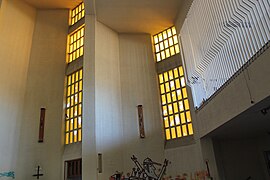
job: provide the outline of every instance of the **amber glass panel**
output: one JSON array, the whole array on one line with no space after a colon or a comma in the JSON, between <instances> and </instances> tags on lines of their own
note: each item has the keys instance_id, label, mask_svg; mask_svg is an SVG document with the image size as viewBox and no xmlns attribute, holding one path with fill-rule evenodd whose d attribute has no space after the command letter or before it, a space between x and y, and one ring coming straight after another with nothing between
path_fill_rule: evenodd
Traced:
<instances>
[{"instance_id":1,"label":"amber glass panel","mask_svg":"<svg viewBox=\"0 0 270 180\"><path fill-rule=\"evenodd\" d=\"M166 72L162 73L158 75L162 108L162 112L164 121L165 133L167 140L178 138L185 136L192 135L193 133L191 116L190 111L190 107L189 102L187 98L188 97L187 93L186 84L184 77L184 73L181 65L180 67L172 69ZM166 38L163 35L162 38Z\"/></svg>"},{"instance_id":2,"label":"amber glass panel","mask_svg":"<svg viewBox=\"0 0 270 180\"><path fill-rule=\"evenodd\" d=\"M81 125L82 121L82 97L81 99L82 91L82 80L83 82L82 75L82 69L68 75L67 79L68 81L66 89L67 89L66 106L66 123L65 134L66 132L65 144L68 144L76 142L81 141L81 134L79 133L82 127Z\"/></svg>"},{"instance_id":3,"label":"amber glass panel","mask_svg":"<svg viewBox=\"0 0 270 180\"><path fill-rule=\"evenodd\" d=\"M166 59L180 52L178 41L178 39L175 27L171 27L153 36L153 40L156 57L156 61L158 62Z\"/></svg>"},{"instance_id":4,"label":"amber glass panel","mask_svg":"<svg viewBox=\"0 0 270 180\"><path fill-rule=\"evenodd\" d=\"M82 3L80 4L74 8L75 9L70 10L70 20L69 24L72 25L73 25L77 22L83 18L84 18L85 14L84 3Z\"/></svg>"},{"instance_id":5,"label":"amber glass panel","mask_svg":"<svg viewBox=\"0 0 270 180\"><path fill-rule=\"evenodd\" d=\"M74 61L83 55L83 51L84 41L83 42L84 36L84 26L83 26L81 27L80 27L70 34L69 33L68 40L68 52L67 63L70 63Z\"/></svg>"}]
</instances>

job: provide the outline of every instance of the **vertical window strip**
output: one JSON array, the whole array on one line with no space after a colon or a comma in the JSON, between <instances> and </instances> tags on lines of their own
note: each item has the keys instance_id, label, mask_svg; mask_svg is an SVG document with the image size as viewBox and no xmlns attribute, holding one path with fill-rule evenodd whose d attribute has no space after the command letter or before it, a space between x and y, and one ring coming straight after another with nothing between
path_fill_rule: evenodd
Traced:
<instances>
[{"instance_id":1,"label":"vertical window strip","mask_svg":"<svg viewBox=\"0 0 270 180\"><path fill-rule=\"evenodd\" d=\"M180 51L177 35L175 27L171 27L153 36L153 38L155 53L156 61L158 62L170 57L181 52Z\"/></svg>"},{"instance_id":2,"label":"vertical window strip","mask_svg":"<svg viewBox=\"0 0 270 180\"><path fill-rule=\"evenodd\" d=\"M181 65L179 68L175 68L166 72L159 74L159 81L161 101L162 111L166 140L169 140L188 136L193 135L193 129L191 117L190 108L187 92L185 79L184 76L183 68Z\"/></svg>"},{"instance_id":3,"label":"vertical window strip","mask_svg":"<svg viewBox=\"0 0 270 180\"><path fill-rule=\"evenodd\" d=\"M82 140L82 92L83 86L82 88L83 82L83 70L81 69L67 76L66 98L66 110L65 135L65 144L69 144L79 142Z\"/></svg>"},{"instance_id":4,"label":"vertical window strip","mask_svg":"<svg viewBox=\"0 0 270 180\"><path fill-rule=\"evenodd\" d=\"M70 10L70 20L69 25L71 26L75 24L77 22L85 17L85 12L84 3L82 3L80 4L74 8L75 9Z\"/></svg>"},{"instance_id":5,"label":"vertical window strip","mask_svg":"<svg viewBox=\"0 0 270 180\"><path fill-rule=\"evenodd\" d=\"M84 35L85 29L83 25L82 27L81 27L77 29L68 36L68 52L67 63L70 63L74 61L80 57L83 56L84 52Z\"/></svg>"}]
</instances>

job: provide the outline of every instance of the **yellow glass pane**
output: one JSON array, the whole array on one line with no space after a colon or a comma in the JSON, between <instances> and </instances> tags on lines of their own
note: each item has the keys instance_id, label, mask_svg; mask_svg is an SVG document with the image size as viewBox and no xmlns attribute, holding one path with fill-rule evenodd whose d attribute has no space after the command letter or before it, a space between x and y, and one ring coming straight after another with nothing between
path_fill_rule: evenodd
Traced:
<instances>
[{"instance_id":1,"label":"yellow glass pane","mask_svg":"<svg viewBox=\"0 0 270 180\"><path fill-rule=\"evenodd\" d=\"M176 68L172 71L174 71L174 77L177 78L179 77L178 73L178 69Z\"/></svg>"},{"instance_id":2,"label":"yellow glass pane","mask_svg":"<svg viewBox=\"0 0 270 180\"><path fill-rule=\"evenodd\" d=\"M69 131L69 121L66 121L66 132Z\"/></svg>"},{"instance_id":3,"label":"yellow glass pane","mask_svg":"<svg viewBox=\"0 0 270 180\"><path fill-rule=\"evenodd\" d=\"M74 133L74 142L77 142L77 130L75 130Z\"/></svg>"},{"instance_id":4,"label":"yellow glass pane","mask_svg":"<svg viewBox=\"0 0 270 180\"><path fill-rule=\"evenodd\" d=\"M163 106L163 115L166 116L168 115L167 108L167 106Z\"/></svg>"},{"instance_id":5,"label":"yellow glass pane","mask_svg":"<svg viewBox=\"0 0 270 180\"><path fill-rule=\"evenodd\" d=\"M154 46L156 47L155 48L156 52L159 52L160 51L159 44L158 44Z\"/></svg>"},{"instance_id":6,"label":"yellow glass pane","mask_svg":"<svg viewBox=\"0 0 270 180\"><path fill-rule=\"evenodd\" d=\"M73 119L71 119L70 122L70 130L73 130L74 128L73 129L74 125Z\"/></svg>"},{"instance_id":7,"label":"yellow glass pane","mask_svg":"<svg viewBox=\"0 0 270 180\"><path fill-rule=\"evenodd\" d=\"M193 133L193 128L191 123L188 124L188 129L189 135L192 135Z\"/></svg>"},{"instance_id":8,"label":"yellow glass pane","mask_svg":"<svg viewBox=\"0 0 270 180\"><path fill-rule=\"evenodd\" d=\"M173 71L171 70L167 73L169 73L169 78L170 80L174 79Z\"/></svg>"},{"instance_id":9,"label":"yellow glass pane","mask_svg":"<svg viewBox=\"0 0 270 180\"><path fill-rule=\"evenodd\" d=\"M82 56L84 52L83 47L81 47L80 50L80 56Z\"/></svg>"},{"instance_id":10,"label":"yellow glass pane","mask_svg":"<svg viewBox=\"0 0 270 180\"><path fill-rule=\"evenodd\" d=\"M187 122L191 122L191 118L190 111L187 111L186 114Z\"/></svg>"},{"instance_id":11,"label":"yellow glass pane","mask_svg":"<svg viewBox=\"0 0 270 180\"><path fill-rule=\"evenodd\" d=\"M165 48L168 48L169 46L168 40L165 40L164 43Z\"/></svg>"},{"instance_id":12,"label":"yellow glass pane","mask_svg":"<svg viewBox=\"0 0 270 180\"><path fill-rule=\"evenodd\" d=\"M171 46L175 43L173 43L173 38L171 38L173 37L169 38L169 46Z\"/></svg>"},{"instance_id":13,"label":"yellow glass pane","mask_svg":"<svg viewBox=\"0 0 270 180\"><path fill-rule=\"evenodd\" d=\"M77 125L78 122L76 117L74 120L74 129L77 129L78 128Z\"/></svg>"},{"instance_id":14,"label":"yellow glass pane","mask_svg":"<svg viewBox=\"0 0 270 180\"><path fill-rule=\"evenodd\" d=\"M181 77L181 86L183 87L187 86L186 85L184 77Z\"/></svg>"},{"instance_id":15,"label":"yellow glass pane","mask_svg":"<svg viewBox=\"0 0 270 180\"><path fill-rule=\"evenodd\" d=\"M169 49L167 49L165 50L166 56L166 58L170 57L170 53Z\"/></svg>"},{"instance_id":16,"label":"yellow glass pane","mask_svg":"<svg viewBox=\"0 0 270 180\"><path fill-rule=\"evenodd\" d=\"M166 58L165 53L163 50L161 53L161 58L162 60Z\"/></svg>"},{"instance_id":17,"label":"yellow glass pane","mask_svg":"<svg viewBox=\"0 0 270 180\"><path fill-rule=\"evenodd\" d=\"M172 34L175 35L176 34L176 30L175 27L170 28L172 29Z\"/></svg>"},{"instance_id":18,"label":"yellow glass pane","mask_svg":"<svg viewBox=\"0 0 270 180\"><path fill-rule=\"evenodd\" d=\"M166 129L165 133L166 131L166 140L170 140L171 138L170 133L170 129Z\"/></svg>"},{"instance_id":19,"label":"yellow glass pane","mask_svg":"<svg viewBox=\"0 0 270 180\"><path fill-rule=\"evenodd\" d=\"M82 122L81 117L78 117L78 127L81 128L82 126Z\"/></svg>"},{"instance_id":20,"label":"yellow glass pane","mask_svg":"<svg viewBox=\"0 0 270 180\"><path fill-rule=\"evenodd\" d=\"M70 96L70 85L67 89L67 96Z\"/></svg>"},{"instance_id":21,"label":"yellow glass pane","mask_svg":"<svg viewBox=\"0 0 270 180\"><path fill-rule=\"evenodd\" d=\"M75 83L74 88L75 86L75 93L79 92L78 91L78 83L79 82Z\"/></svg>"},{"instance_id":22,"label":"yellow glass pane","mask_svg":"<svg viewBox=\"0 0 270 180\"><path fill-rule=\"evenodd\" d=\"M73 118L73 107L71 107L70 110L70 118Z\"/></svg>"},{"instance_id":23,"label":"yellow glass pane","mask_svg":"<svg viewBox=\"0 0 270 180\"><path fill-rule=\"evenodd\" d=\"M164 120L164 124L165 128L169 127L169 124L168 117L165 117Z\"/></svg>"},{"instance_id":24,"label":"yellow glass pane","mask_svg":"<svg viewBox=\"0 0 270 180\"><path fill-rule=\"evenodd\" d=\"M187 129L186 125L183 125L182 128L183 136L187 136L188 135L187 130Z\"/></svg>"},{"instance_id":25,"label":"yellow glass pane","mask_svg":"<svg viewBox=\"0 0 270 180\"><path fill-rule=\"evenodd\" d=\"M180 51L180 49L178 43L176 46L175 44L175 51L177 55Z\"/></svg>"},{"instance_id":26,"label":"yellow glass pane","mask_svg":"<svg viewBox=\"0 0 270 180\"><path fill-rule=\"evenodd\" d=\"M181 90L177 90L177 96L178 100L181 100L182 98Z\"/></svg>"},{"instance_id":27,"label":"yellow glass pane","mask_svg":"<svg viewBox=\"0 0 270 180\"><path fill-rule=\"evenodd\" d=\"M70 103L72 107L74 104L74 98L75 97L71 96L70 101L72 103Z\"/></svg>"},{"instance_id":28,"label":"yellow glass pane","mask_svg":"<svg viewBox=\"0 0 270 180\"><path fill-rule=\"evenodd\" d=\"M182 89L183 97L183 98L187 98L187 92L186 88L184 88Z\"/></svg>"},{"instance_id":29,"label":"yellow glass pane","mask_svg":"<svg viewBox=\"0 0 270 180\"><path fill-rule=\"evenodd\" d=\"M180 122L179 114L176 114L175 117L175 122L177 126L178 124L179 126Z\"/></svg>"},{"instance_id":30,"label":"yellow glass pane","mask_svg":"<svg viewBox=\"0 0 270 180\"><path fill-rule=\"evenodd\" d=\"M175 90L175 85L174 81L170 81L170 84L171 90Z\"/></svg>"},{"instance_id":31,"label":"yellow glass pane","mask_svg":"<svg viewBox=\"0 0 270 180\"><path fill-rule=\"evenodd\" d=\"M81 115L82 113L82 106L83 105L79 104L78 109L78 115Z\"/></svg>"},{"instance_id":32,"label":"yellow glass pane","mask_svg":"<svg viewBox=\"0 0 270 180\"><path fill-rule=\"evenodd\" d=\"M81 31L81 35L84 36L84 28L82 28Z\"/></svg>"},{"instance_id":33,"label":"yellow glass pane","mask_svg":"<svg viewBox=\"0 0 270 180\"><path fill-rule=\"evenodd\" d=\"M163 38L166 39L167 38L167 34L165 30L163 33Z\"/></svg>"},{"instance_id":34,"label":"yellow glass pane","mask_svg":"<svg viewBox=\"0 0 270 180\"><path fill-rule=\"evenodd\" d=\"M73 132L70 132L70 143L73 143Z\"/></svg>"},{"instance_id":35,"label":"yellow glass pane","mask_svg":"<svg viewBox=\"0 0 270 180\"><path fill-rule=\"evenodd\" d=\"M172 100L173 102L177 100L176 92L174 90L172 93Z\"/></svg>"},{"instance_id":36,"label":"yellow glass pane","mask_svg":"<svg viewBox=\"0 0 270 180\"><path fill-rule=\"evenodd\" d=\"M66 133L65 144L69 144L69 133Z\"/></svg>"},{"instance_id":37,"label":"yellow glass pane","mask_svg":"<svg viewBox=\"0 0 270 180\"><path fill-rule=\"evenodd\" d=\"M157 62L161 61L161 56L159 52L157 55L156 53L156 58Z\"/></svg>"},{"instance_id":38,"label":"yellow glass pane","mask_svg":"<svg viewBox=\"0 0 270 180\"><path fill-rule=\"evenodd\" d=\"M84 45L83 38L81 38L81 46L83 46Z\"/></svg>"},{"instance_id":39,"label":"yellow glass pane","mask_svg":"<svg viewBox=\"0 0 270 180\"><path fill-rule=\"evenodd\" d=\"M69 36L70 38L70 44L72 44L74 40L73 36Z\"/></svg>"},{"instance_id":40,"label":"yellow glass pane","mask_svg":"<svg viewBox=\"0 0 270 180\"><path fill-rule=\"evenodd\" d=\"M177 35L175 35L173 36L174 44L176 44L178 43Z\"/></svg>"},{"instance_id":41,"label":"yellow glass pane","mask_svg":"<svg viewBox=\"0 0 270 180\"><path fill-rule=\"evenodd\" d=\"M70 117L70 109L67 109L66 111L66 115L67 117L65 118L69 119Z\"/></svg>"},{"instance_id":42,"label":"yellow glass pane","mask_svg":"<svg viewBox=\"0 0 270 180\"><path fill-rule=\"evenodd\" d=\"M172 35L171 29L168 29L167 31L168 37L171 37Z\"/></svg>"},{"instance_id":43,"label":"yellow glass pane","mask_svg":"<svg viewBox=\"0 0 270 180\"><path fill-rule=\"evenodd\" d=\"M171 114L169 115L173 114L173 108L171 103L170 105L168 105L169 114Z\"/></svg>"},{"instance_id":44,"label":"yellow glass pane","mask_svg":"<svg viewBox=\"0 0 270 180\"><path fill-rule=\"evenodd\" d=\"M79 95L79 103L83 102L82 101L82 92L80 92Z\"/></svg>"},{"instance_id":45,"label":"yellow glass pane","mask_svg":"<svg viewBox=\"0 0 270 180\"><path fill-rule=\"evenodd\" d=\"M77 58L80 56L80 50L78 50L80 49L76 50Z\"/></svg>"},{"instance_id":46,"label":"yellow glass pane","mask_svg":"<svg viewBox=\"0 0 270 180\"><path fill-rule=\"evenodd\" d=\"M160 50L163 50L164 48L164 46L162 42L160 44L159 42L160 48Z\"/></svg>"},{"instance_id":47,"label":"yellow glass pane","mask_svg":"<svg viewBox=\"0 0 270 180\"><path fill-rule=\"evenodd\" d=\"M168 81L167 83L165 83L166 92L169 92L170 90L170 86Z\"/></svg>"},{"instance_id":48,"label":"yellow glass pane","mask_svg":"<svg viewBox=\"0 0 270 180\"><path fill-rule=\"evenodd\" d=\"M159 82L160 84L164 82L163 79L163 75L161 73L159 76Z\"/></svg>"},{"instance_id":49,"label":"yellow glass pane","mask_svg":"<svg viewBox=\"0 0 270 180\"><path fill-rule=\"evenodd\" d=\"M171 97L170 93L168 93L166 94L167 98L167 103L171 103Z\"/></svg>"},{"instance_id":50,"label":"yellow glass pane","mask_svg":"<svg viewBox=\"0 0 270 180\"><path fill-rule=\"evenodd\" d=\"M73 50L73 44L71 44L69 49L69 53L71 53Z\"/></svg>"},{"instance_id":51,"label":"yellow glass pane","mask_svg":"<svg viewBox=\"0 0 270 180\"><path fill-rule=\"evenodd\" d=\"M162 105L165 105L166 103L166 99L165 95L162 95L161 97L162 101Z\"/></svg>"},{"instance_id":52,"label":"yellow glass pane","mask_svg":"<svg viewBox=\"0 0 270 180\"><path fill-rule=\"evenodd\" d=\"M79 81L79 91L83 90L82 89L82 81Z\"/></svg>"},{"instance_id":53,"label":"yellow glass pane","mask_svg":"<svg viewBox=\"0 0 270 180\"><path fill-rule=\"evenodd\" d=\"M182 124L186 123L185 115L184 112L182 113L180 113L180 117L181 121Z\"/></svg>"},{"instance_id":54,"label":"yellow glass pane","mask_svg":"<svg viewBox=\"0 0 270 180\"><path fill-rule=\"evenodd\" d=\"M81 69L79 75L80 73L79 78L80 79L84 78L83 77L83 71Z\"/></svg>"},{"instance_id":55,"label":"yellow glass pane","mask_svg":"<svg viewBox=\"0 0 270 180\"><path fill-rule=\"evenodd\" d=\"M78 141L81 141L82 137L81 129L79 129L78 132Z\"/></svg>"},{"instance_id":56,"label":"yellow glass pane","mask_svg":"<svg viewBox=\"0 0 270 180\"><path fill-rule=\"evenodd\" d=\"M168 73L166 71L164 74L164 80L166 83L169 79L168 78Z\"/></svg>"},{"instance_id":57,"label":"yellow glass pane","mask_svg":"<svg viewBox=\"0 0 270 180\"><path fill-rule=\"evenodd\" d=\"M180 126L178 126L176 127L177 131L177 137L182 137L182 134Z\"/></svg>"},{"instance_id":58,"label":"yellow glass pane","mask_svg":"<svg viewBox=\"0 0 270 180\"><path fill-rule=\"evenodd\" d=\"M180 83L179 79L176 79L175 82L177 90L178 89L180 88Z\"/></svg>"},{"instance_id":59,"label":"yellow glass pane","mask_svg":"<svg viewBox=\"0 0 270 180\"><path fill-rule=\"evenodd\" d=\"M160 85L160 89L162 95L163 94L165 93L164 85L162 85L164 84Z\"/></svg>"},{"instance_id":60,"label":"yellow glass pane","mask_svg":"<svg viewBox=\"0 0 270 180\"><path fill-rule=\"evenodd\" d=\"M181 66L180 65L179 70L180 76L183 76L184 75L183 71L183 67Z\"/></svg>"},{"instance_id":61,"label":"yellow glass pane","mask_svg":"<svg viewBox=\"0 0 270 180\"><path fill-rule=\"evenodd\" d=\"M163 39L161 32L160 34L158 34L159 41L162 41Z\"/></svg>"},{"instance_id":62,"label":"yellow glass pane","mask_svg":"<svg viewBox=\"0 0 270 180\"><path fill-rule=\"evenodd\" d=\"M158 36L156 34L154 37L154 43L157 44L158 42Z\"/></svg>"},{"instance_id":63,"label":"yellow glass pane","mask_svg":"<svg viewBox=\"0 0 270 180\"><path fill-rule=\"evenodd\" d=\"M71 85L71 94L74 94L74 85Z\"/></svg>"},{"instance_id":64,"label":"yellow glass pane","mask_svg":"<svg viewBox=\"0 0 270 180\"><path fill-rule=\"evenodd\" d=\"M184 100L185 110L189 110L190 106L189 108L189 104L188 99L186 99Z\"/></svg>"},{"instance_id":65,"label":"yellow glass pane","mask_svg":"<svg viewBox=\"0 0 270 180\"><path fill-rule=\"evenodd\" d=\"M175 55L175 51L173 46L171 47L170 48L170 52L172 56Z\"/></svg>"},{"instance_id":66,"label":"yellow glass pane","mask_svg":"<svg viewBox=\"0 0 270 180\"><path fill-rule=\"evenodd\" d=\"M66 106L67 108L70 107L70 98L67 98Z\"/></svg>"},{"instance_id":67,"label":"yellow glass pane","mask_svg":"<svg viewBox=\"0 0 270 180\"><path fill-rule=\"evenodd\" d=\"M178 107L177 102L175 103L173 103L174 111L174 113L177 113L178 111Z\"/></svg>"},{"instance_id":68,"label":"yellow glass pane","mask_svg":"<svg viewBox=\"0 0 270 180\"><path fill-rule=\"evenodd\" d=\"M175 139L176 137L176 135L175 128L171 128L172 139Z\"/></svg>"},{"instance_id":69,"label":"yellow glass pane","mask_svg":"<svg viewBox=\"0 0 270 180\"><path fill-rule=\"evenodd\" d=\"M174 126L175 125L174 121L174 117L172 116L169 117L170 121L170 126Z\"/></svg>"},{"instance_id":70,"label":"yellow glass pane","mask_svg":"<svg viewBox=\"0 0 270 180\"><path fill-rule=\"evenodd\" d=\"M184 109L183 101L179 101L179 108L180 112L185 110Z\"/></svg>"}]
</instances>

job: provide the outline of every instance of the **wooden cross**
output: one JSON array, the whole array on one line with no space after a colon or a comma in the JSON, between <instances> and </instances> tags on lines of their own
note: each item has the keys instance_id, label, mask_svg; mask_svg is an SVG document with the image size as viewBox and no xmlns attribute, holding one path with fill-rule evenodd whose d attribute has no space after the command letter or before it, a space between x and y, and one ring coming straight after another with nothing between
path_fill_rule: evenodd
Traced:
<instances>
[{"instance_id":1,"label":"wooden cross","mask_svg":"<svg viewBox=\"0 0 270 180\"><path fill-rule=\"evenodd\" d=\"M38 166L37 169L37 174L32 175L35 177L37 177L38 180L40 176L42 176L44 175L40 173L40 166Z\"/></svg>"}]
</instances>

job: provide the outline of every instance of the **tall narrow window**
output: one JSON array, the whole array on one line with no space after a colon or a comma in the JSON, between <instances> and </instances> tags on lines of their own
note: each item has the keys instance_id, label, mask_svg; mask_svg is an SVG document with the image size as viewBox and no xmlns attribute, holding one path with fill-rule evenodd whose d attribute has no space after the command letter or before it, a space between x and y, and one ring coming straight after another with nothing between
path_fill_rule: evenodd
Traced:
<instances>
[{"instance_id":1,"label":"tall narrow window","mask_svg":"<svg viewBox=\"0 0 270 180\"><path fill-rule=\"evenodd\" d=\"M175 27L171 27L166 30L155 35L154 35L153 39L155 52L156 60L158 62L170 57L181 52L180 51L177 35Z\"/></svg>"},{"instance_id":2,"label":"tall narrow window","mask_svg":"<svg viewBox=\"0 0 270 180\"><path fill-rule=\"evenodd\" d=\"M82 56L83 56L84 52L83 45L84 47L84 26L81 27L77 29L68 36L68 55L67 59L68 63L70 63L74 61L78 58Z\"/></svg>"},{"instance_id":3,"label":"tall narrow window","mask_svg":"<svg viewBox=\"0 0 270 180\"><path fill-rule=\"evenodd\" d=\"M82 102L83 94L82 96L83 90L83 68L82 64L78 59L83 56L84 52L84 35L85 29L84 25L81 20L85 17L84 10L84 4L82 3L70 11L70 31L73 31L68 35L67 50L67 56L66 60L68 65L67 70L66 95L65 118L65 144L70 144L82 141Z\"/></svg>"},{"instance_id":4,"label":"tall narrow window","mask_svg":"<svg viewBox=\"0 0 270 180\"><path fill-rule=\"evenodd\" d=\"M82 3L80 4L76 7L70 11L70 23L69 21L70 26L74 25L74 24L86 16L85 15L84 3Z\"/></svg>"},{"instance_id":5,"label":"tall narrow window","mask_svg":"<svg viewBox=\"0 0 270 180\"><path fill-rule=\"evenodd\" d=\"M83 71L82 69L80 70L75 72L67 76L66 99L66 114L65 133L65 144L69 144L79 142L82 140L82 95Z\"/></svg>"},{"instance_id":6,"label":"tall narrow window","mask_svg":"<svg viewBox=\"0 0 270 180\"><path fill-rule=\"evenodd\" d=\"M166 140L169 140L183 137L193 135L193 130L189 102L187 98L188 97L187 92L185 80L182 66L172 69L166 72L159 74L159 82L161 99L163 119L165 131Z\"/></svg>"}]
</instances>

